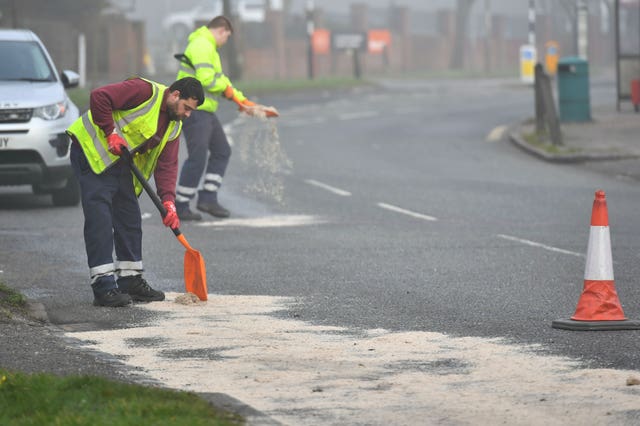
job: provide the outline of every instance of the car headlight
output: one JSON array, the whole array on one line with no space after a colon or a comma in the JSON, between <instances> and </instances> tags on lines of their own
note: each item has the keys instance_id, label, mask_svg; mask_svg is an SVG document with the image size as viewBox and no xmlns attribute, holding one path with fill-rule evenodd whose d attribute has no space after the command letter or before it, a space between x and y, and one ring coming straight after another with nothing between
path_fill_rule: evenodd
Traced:
<instances>
[{"instance_id":1,"label":"car headlight","mask_svg":"<svg viewBox=\"0 0 640 426\"><path fill-rule=\"evenodd\" d=\"M46 120L55 120L64 117L68 109L68 101L66 98L61 102L41 107L35 108L33 114L36 117Z\"/></svg>"}]
</instances>

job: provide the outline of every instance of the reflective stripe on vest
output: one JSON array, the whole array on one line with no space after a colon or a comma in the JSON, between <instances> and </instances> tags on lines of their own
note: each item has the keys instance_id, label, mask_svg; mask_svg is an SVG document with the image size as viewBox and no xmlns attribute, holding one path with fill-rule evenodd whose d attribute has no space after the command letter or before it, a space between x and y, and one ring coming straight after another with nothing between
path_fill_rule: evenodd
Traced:
<instances>
[{"instance_id":1,"label":"reflective stripe on vest","mask_svg":"<svg viewBox=\"0 0 640 426\"><path fill-rule=\"evenodd\" d=\"M152 85L153 95L146 101L131 110L121 111L117 110L112 113L116 132L127 141L132 152L138 151L140 147L156 134L158 117L160 112L165 86L143 79ZM81 146L94 173L100 174L113 165L120 158L108 152L108 144L104 132L93 123L91 112L87 111L68 128L67 132L75 136ZM168 141L176 139L181 131L181 121L170 120L159 145L141 154L134 155L134 161L148 180L155 167L159 156ZM134 179L136 194L140 194L143 188L136 179Z\"/></svg>"},{"instance_id":2,"label":"reflective stripe on vest","mask_svg":"<svg viewBox=\"0 0 640 426\"><path fill-rule=\"evenodd\" d=\"M220 95L211 93L211 91L215 88L217 81L224 74L220 72L221 73L215 73L213 80L209 85L203 86L205 98L205 102L197 109L211 112L216 112ZM195 69L185 64L181 63L178 74L176 78L178 80L185 77L191 77L196 78L195 70L202 68L209 68L213 69L213 65L208 63L200 63L195 65Z\"/></svg>"}]
</instances>

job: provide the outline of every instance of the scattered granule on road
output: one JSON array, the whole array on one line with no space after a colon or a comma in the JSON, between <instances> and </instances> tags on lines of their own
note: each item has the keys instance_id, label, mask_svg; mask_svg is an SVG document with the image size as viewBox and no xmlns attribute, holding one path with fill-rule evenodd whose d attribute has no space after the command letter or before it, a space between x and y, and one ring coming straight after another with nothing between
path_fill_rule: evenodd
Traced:
<instances>
[{"instance_id":1,"label":"scattered granule on road","mask_svg":"<svg viewBox=\"0 0 640 426\"><path fill-rule=\"evenodd\" d=\"M193 294L194 293L187 292L187 293L176 296L174 302L178 304L185 305L195 305L205 303L205 302L200 301L200 300L197 295Z\"/></svg>"},{"instance_id":2,"label":"scattered granule on road","mask_svg":"<svg viewBox=\"0 0 640 426\"><path fill-rule=\"evenodd\" d=\"M186 391L227 394L287 425L332 425L355 424L378 425L496 425L636 425L632 415L640 409L640 388L624 386L627 377L639 375L637 371L586 368L577 360L564 357L542 355L540 345L516 345L499 338L453 337L441 333L417 331L393 332L384 329L358 330L312 324L275 314L294 307L294 299L263 296L235 296L209 295L208 303L196 311L172 302L176 294L167 293L167 301L134 306L157 313L152 325L126 329L68 333L89 348L111 354L169 387ZM162 348L130 344L137 338L163 338ZM180 349L184 356L168 359L164 354ZM214 352L215 357L201 355Z\"/></svg>"},{"instance_id":3,"label":"scattered granule on road","mask_svg":"<svg viewBox=\"0 0 640 426\"><path fill-rule=\"evenodd\" d=\"M244 166L252 170L251 179L244 187L245 192L262 195L271 199L280 204L284 204L284 191L283 176L291 172L292 168L292 163L285 152L281 144L276 119L266 118L263 113L261 117L257 116L243 118L237 121L233 131L234 135L234 148L239 154L239 159Z\"/></svg>"}]
</instances>

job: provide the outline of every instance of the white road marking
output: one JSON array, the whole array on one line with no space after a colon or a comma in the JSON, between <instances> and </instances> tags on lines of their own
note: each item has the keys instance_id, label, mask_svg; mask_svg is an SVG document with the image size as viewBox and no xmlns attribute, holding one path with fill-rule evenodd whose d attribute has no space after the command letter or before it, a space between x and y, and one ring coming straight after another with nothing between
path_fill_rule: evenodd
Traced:
<instances>
[{"instance_id":1,"label":"white road marking","mask_svg":"<svg viewBox=\"0 0 640 426\"><path fill-rule=\"evenodd\" d=\"M425 110L416 107L414 108L410 107L406 107L404 108L398 108L393 111L395 113L399 115L412 114L422 112Z\"/></svg>"},{"instance_id":2,"label":"white road marking","mask_svg":"<svg viewBox=\"0 0 640 426\"><path fill-rule=\"evenodd\" d=\"M498 234L497 237L507 240L517 242L530 246L542 248L550 251L559 253L566 254L578 257L585 257L585 254L575 252L566 250L536 242L512 236L502 234Z\"/></svg>"},{"instance_id":3,"label":"white road marking","mask_svg":"<svg viewBox=\"0 0 640 426\"><path fill-rule=\"evenodd\" d=\"M377 203L378 206L384 209L407 215L412 217L429 221L437 221L437 218L427 215L419 213L404 209L399 207L384 203L380 202L381 203Z\"/></svg>"},{"instance_id":4,"label":"white road marking","mask_svg":"<svg viewBox=\"0 0 640 426\"><path fill-rule=\"evenodd\" d=\"M250 218L227 219L220 221L207 221L196 223L195 226L208 227L237 227L260 228L290 227L297 226L305 226L326 223L326 220L320 218L315 216L307 215L276 215L270 216Z\"/></svg>"},{"instance_id":5,"label":"white road marking","mask_svg":"<svg viewBox=\"0 0 640 426\"><path fill-rule=\"evenodd\" d=\"M498 126L491 130L486 139L487 142L496 142L502 140L503 137L507 129L507 126L501 125L503 126Z\"/></svg>"},{"instance_id":6,"label":"white road marking","mask_svg":"<svg viewBox=\"0 0 640 426\"><path fill-rule=\"evenodd\" d=\"M295 127L302 127L310 125L323 123L326 121L325 118L319 117L312 117L312 118L296 120L294 119L289 119L281 121L279 124L282 127L286 127L290 128Z\"/></svg>"},{"instance_id":7,"label":"white road marking","mask_svg":"<svg viewBox=\"0 0 640 426\"><path fill-rule=\"evenodd\" d=\"M348 120L353 120L357 119L374 117L379 115L380 114L376 111L359 111L361 112L348 113L344 113L339 115L337 119L345 121Z\"/></svg>"},{"instance_id":8,"label":"white road marking","mask_svg":"<svg viewBox=\"0 0 640 426\"><path fill-rule=\"evenodd\" d=\"M352 195L351 193L345 190L340 189L323 183L312 179L308 179L304 181L313 186L315 186L333 193L337 195L343 196L347 197Z\"/></svg>"},{"instance_id":9,"label":"white road marking","mask_svg":"<svg viewBox=\"0 0 640 426\"><path fill-rule=\"evenodd\" d=\"M141 219L144 220L148 219L154 216L152 215L154 214L147 212L145 212L141 214Z\"/></svg>"},{"instance_id":10,"label":"white road marking","mask_svg":"<svg viewBox=\"0 0 640 426\"><path fill-rule=\"evenodd\" d=\"M295 307L296 300L282 297L209 295L208 302L191 305L174 303L178 293L166 292L166 301L135 305L129 309L154 312L154 320L125 329L67 332L67 336L79 340L84 347L111 355L167 387L192 392L225 393L286 425L357 424L373 425L443 423L450 424L629 424L629 413L638 409L638 391L624 384L629 377L637 377L638 371L586 368L575 359L541 355L541 345L526 346L510 344L504 338L452 337L440 333L420 331L394 332L382 329L352 329L312 324L275 313Z\"/></svg>"}]
</instances>

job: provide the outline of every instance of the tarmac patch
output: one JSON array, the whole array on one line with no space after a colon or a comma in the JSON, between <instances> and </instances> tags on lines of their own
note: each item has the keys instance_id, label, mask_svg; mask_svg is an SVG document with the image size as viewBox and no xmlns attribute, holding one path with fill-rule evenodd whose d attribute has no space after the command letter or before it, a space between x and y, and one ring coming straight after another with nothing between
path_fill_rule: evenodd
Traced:
<instances>
[{"instance_id":1,"label":"tarmac patch","mask_svg":"<svg viewBox=\"0 0 640 426\"><path fill-rule=\"evenodd\" d=\"M107 353L167 387L202 393L224 393L285 424L306 425L329 424L359 424L376 425L401 424L629 424L629 413L638 412L640 387L626 385L629 376L638 376L637 372L607 369L586 369L575 359L544 355L541 345L519 346L498 338L454 337L432 332L391 332L387 330L353 330L337 327L315 325L281 315L282 311L294 309L295 300L283 297L210 295L206 303L190 306L173 303L179 293L167 293L166 301L132 306L156 314L152 323L128 329L72 332L66 334L82 342L86 348ZM158 338L159 345L148 344Z\"/></svg>"}]
</instances>

